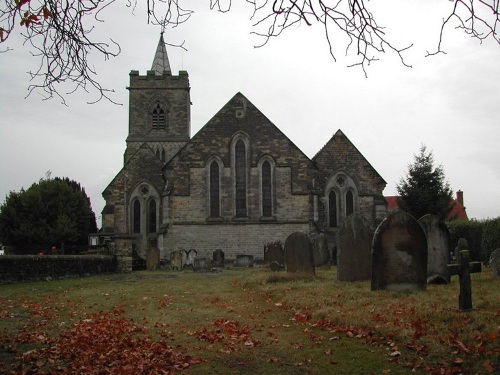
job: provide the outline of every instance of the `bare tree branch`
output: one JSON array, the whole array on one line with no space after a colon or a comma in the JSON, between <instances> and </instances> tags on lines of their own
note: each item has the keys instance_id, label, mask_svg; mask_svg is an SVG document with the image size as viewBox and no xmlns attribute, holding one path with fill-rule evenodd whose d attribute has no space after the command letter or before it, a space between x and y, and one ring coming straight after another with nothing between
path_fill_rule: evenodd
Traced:
<instances>
[{"instance_id":1,"label":"bare tree branch","mask_svg":"<svg viewBox=\"0 0 500 375\"><path fill-rule=\"evenodd\" d=\"M88 57L93 52L102 55L105 60L120 54L120 46L113 40L99 42L89 38L94 26L104 22L100 16L102 11L117 1L115 0L6 0L0 4L0 44L4 46L2 53L10 50L6 43L16 27L21 27L25 43L33 48L33 55L40 60L38 68L30 73L31 83L29 87L29 93L42 91L46 100L57 95L65 103L64 96L80 89L99 92L96 102L104 98L114 102L110 97L113 90L103 88L97 79L94 67L90 66ZM368 0L246 0L252 9L250 19L254 21L252 34L262 37L262 42L255 47L264 47L273 38L277 37L293 26L303 25L308 26L320 25L323 29L330 53L335 61L339 50L344 50L345 55L354 60L348 66L361 68L366 76L368 66L387 52L396 54L404 66L412 67L404 59L404 52L411 47L412 42L400 47L387 38L384 27L377 22ZM453 25L481 42L490 38L500 44L500 37L498 33L500 0L450 0L450 12L444 19L440 30L437 48L434 52L427 52L427 56L443 53L444 31ZM147 22L165 29L177 27L189 21L194 11L185 5L185 0L126 0L124 4L134 11L141 2L147 6ZM209 9L224 13L229 12L233 5L232 0L209 0ZM64 83L72 88L67 93L60 93L57 88Z\"/></svg>"}]
</instances>

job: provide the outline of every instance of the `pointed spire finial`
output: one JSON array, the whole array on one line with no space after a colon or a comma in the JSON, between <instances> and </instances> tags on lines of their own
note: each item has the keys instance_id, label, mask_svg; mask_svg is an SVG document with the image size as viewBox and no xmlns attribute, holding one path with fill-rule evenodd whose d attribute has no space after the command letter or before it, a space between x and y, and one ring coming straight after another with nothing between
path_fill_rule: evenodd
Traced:
<instances>
[{"instance_id":1,"label":"pointed spire finial","mask_svg":"<svg viewBox=\"0 0 500 375\"><path fill-rule=\"evenodd\" d=\"M160 39L158 43L151 70L155 71L155 75L161 75L165 72L171 72L170 66L166 49L165 43L163 37L164 32L162 31L160 35Z\"/></svg>"}]
</instances>

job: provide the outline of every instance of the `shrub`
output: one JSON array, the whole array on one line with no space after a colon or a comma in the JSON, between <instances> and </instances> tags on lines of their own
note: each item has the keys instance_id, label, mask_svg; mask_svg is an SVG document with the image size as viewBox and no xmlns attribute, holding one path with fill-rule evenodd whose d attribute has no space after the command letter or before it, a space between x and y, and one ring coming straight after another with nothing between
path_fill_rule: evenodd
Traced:
<instances>
[{"instance_id":1,"label":"shrub","mask_svg":"<svg viewBox=\"0 0 500 375\"><path fill-rule=\"evenodd\" d=\"M492 252L496 249L500 247L500 217L493 219L488 219L483 222L482 238L481 245L481 253L483 261L488 262Z\"/></svg>"}]
</instances>

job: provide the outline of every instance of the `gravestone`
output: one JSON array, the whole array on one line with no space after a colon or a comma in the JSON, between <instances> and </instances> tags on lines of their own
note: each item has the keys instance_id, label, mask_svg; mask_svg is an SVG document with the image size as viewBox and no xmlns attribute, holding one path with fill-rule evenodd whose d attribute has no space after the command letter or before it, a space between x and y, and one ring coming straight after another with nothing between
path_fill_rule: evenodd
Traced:
<instances>
[{"instance_id":1,"label":"gravestone","mask_svg":"<svg viewBox=\"0 0 500 375\"><path fill-rule=\"evenodd\" d=\"M341 224L336 234L337 252L337 280L342 281L348 281L369 280L371 276L371 252L373 233L369 226L365 223L360 214L355 213L348 216Z\"/></svg>"},{"instance_id":2,"label":"gravestone","mask_svg":"<svg viewBox=\"0 0 500 375\"><path fill-rule=\"evenodd\" d=\"M453 261L459 263L460 261L459 257L462 250L468 250L469 248L469 246L467 240L464 238L460 238L458 241L457 245L454 250L454 257Z\"/></svg>"},{"instance_id":3,"label":"gravestone","mask_svg":"<svg viewBox=\"0 0 500 375\"><path fill-rule=\"evenodd\" d=\"M427 269L427 284L446 284L450 282L450 275L448 265L450 262L449 256L450 234L446 225L438 220L437 216L429 214L422 217L418 220L425 232L427 237L427 250L428 254Z\"/></svg>"},{"instance_id":4,"label":"gravestone","mask_svg":"<svg viewBox=\"0 0 500 375\"><path fill-rule=\"evenodd\" d=\"M193 271L197 272L198 271L208 271L210 267L210 261L208 258L202 257L195 257L193 261Z\"/></svg>"},{"instance_id":5,"label":"gravestone","mask_svg":"<svg viewBox=\"0 0 500 375\"><path fill-rule=\"evenodd\" d=\"M148 248L146 254L146 266L147 270L156 270L159 268L160 260L160 250L156 247L151 247L153 248Z\"/></svg>"},{"instance_id":6,"label":"gravestone","mask_svg":"<svg viewBox=\"0 0 500 375\"><path fill-rule=\"evenodd\" d=\"M254 259L253 255L237 255L236 262L236 267L253 267L254 263Z\"/></svg>"},{"instance_id":7,"label":"gravestone","mask_svg":"<svg viewBox=\"0 0 500 375\"><path fill-rule=\"evenodd\" d=\"M268 243L264 246L264 264L270 264L274 262L278 263L279 264L284 265L284 254L283 243L280 241L276 241Z\"/></svg>"},{"instance_id":8,"label":"gravestone","mask_svg":"<svg viewBox=\"0 0 500 375\"><path fill-rule=\"evenodd\" d=\"M283 271L285 268L284 264L273 261L275 262L270 263L270 265L269 266L271 270L276 272L281 271Z\"/></svg>"},{"instance_id":9,"label":"gravestone","mask_svg":"<svg viewBox=\"0 0 500 375\"><path fill-rule=\"evenodd\" d=\"M331 257L329 252L327 239L324 233L321 233L315 237L312 246L314 263L315 267L330 265L330 261Z\"/></svg>"},{"instance_id":10,"label":"gravestone","mask_svg":"<svg viewBox=\"0 0 500 375\"><path fill-rule=\"evenodd\" d=\"M220 249L218 249L214 251L212 257L212 266L218 268L224 268L225 256L224 252Z\"/></svg>"},{"instance_id":11,"label":"gravestone","mask_svg":"<svg viewBox=\"0 0 500 375\"><path fill-rule=\"evenodd\" d=\"M178 270L178 271L182 269L182 256L181 251L172 251L170 255L170 265L172 270Z\"/></svg>"},{"instance_id":12,"label":"gravestone","mask_svg":"<svg viewBox=\"0 0 500 375\"><path fill-rule=\"evenodd\" d=\"M372 267L371 290L414 290L426 288L427 272L427 244L425 232L422 227L412 215L402 210L396 210L383 220L375 231L372 246Z\"/></svg>"},{"instance_id":13,"label":"gravestone","mask_svg":"<svg viewBox=\"0 0 500 375\"><path fill-rule=\"evenodd\" d=\"M292 273L300 272L302 273L315 274L315 269L312 248L309 238L305 233L299 232L294 232L287 237L284 245L285 265L287 272Z\"/></svg>"},{"instance_id":14,"label":"gravestone","mask_svg":"<svg viewBox=\"0 0 500 375\"><path fill-rule=\"evenodd\" d=\"M489 264L492 273L494 277L500 278L500 249L495 249L492 253L489 259Z\"/></svg>"},{"instance_id":15,"label":"gravestone","mask_svg":"<svg viewBox=\"0 0 500 375\"><path fill-rule=\"evenodd\" d=\"M472 308L472 295L471 280L470 273L474 273L481 272L482 267L480 262L469 262L469 250L461 250L458 256L460 260L458 264L452 264L448 265L450 271L450 275L459 275L460 290L459 299L459 309L462 311L470 311Z\"/></svg>"},{"instance_id":16,"label":"gravestone","mask_svg":"<svg viewBox=\"0 0 500 375\"><path fill-rule=\"evenodd\" d=\"M189 251L185 252L185 258L183 255L182 266L184 268L188 267L193 268L194 263L194 259L195 259L197 255L197 251L194 249L190 249Z\"/></svg>"}]
</instances>

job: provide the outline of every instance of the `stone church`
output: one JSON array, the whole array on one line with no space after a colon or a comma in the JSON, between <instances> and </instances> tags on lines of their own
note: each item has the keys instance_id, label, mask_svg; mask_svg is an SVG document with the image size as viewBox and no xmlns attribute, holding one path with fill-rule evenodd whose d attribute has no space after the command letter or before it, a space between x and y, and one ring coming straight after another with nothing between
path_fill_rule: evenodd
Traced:
<instances>
[{"instance_id":1,"label":"stone church","mask_svg":"<svg viewBox=\"0 0 500 375\"><path fill-rule=\"evenodd\" d=\"M311 160L290 139L241 93L234 95L197 134L191 137L190 122L190 87L188 73L184 70L172 75L164 41L161 35L151 69L143 76L133 69L130 73L129 100L129 127L123 167L102 193L106 203L102 213L102 232L110 236L128 236L139 257L144 258L148 249L158 248L162 259L168 260L172 251L196 249L199 255L210 257L217 248L224 251L226 259L235 259L238 254L253 255L257 261L263 259L265 244L279 240L284 242L288 235L296 231L305 232L313 239L319 236L326 237L330 251L335 247L335 233L343 218L354 212L359 212L366 221L374 227L386 214L386 204L382 193L386 183L340 129L333 136Z\"/></svg>"}]
</instances>

